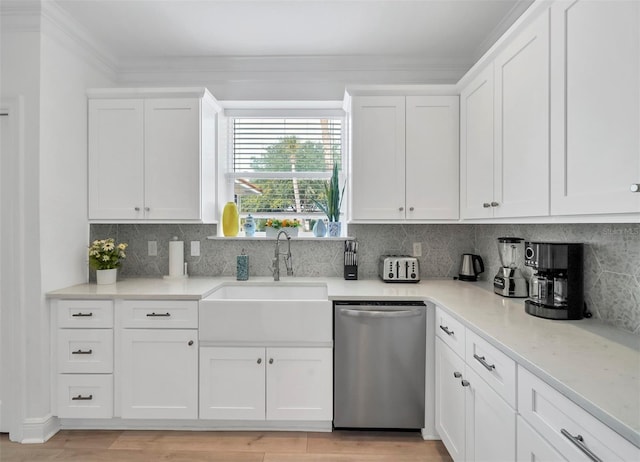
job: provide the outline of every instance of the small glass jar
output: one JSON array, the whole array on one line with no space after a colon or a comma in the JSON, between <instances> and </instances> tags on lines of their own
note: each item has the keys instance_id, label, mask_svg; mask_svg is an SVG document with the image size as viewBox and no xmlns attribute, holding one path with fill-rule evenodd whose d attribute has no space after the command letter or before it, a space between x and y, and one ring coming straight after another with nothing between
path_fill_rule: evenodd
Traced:
<instances>
[{"instance_id":1,"label":"small glass jar","mask_svg":"<svg viewBox=\"0 0 640 462\"><path fill-rule=\"evenodd\" d=\"M250 237L254 236L256 227L255 226L255 221L253 217L252 217L250 213L245 219L244 224L244 229L246 237Z\"/></svg>"}]
</instances>

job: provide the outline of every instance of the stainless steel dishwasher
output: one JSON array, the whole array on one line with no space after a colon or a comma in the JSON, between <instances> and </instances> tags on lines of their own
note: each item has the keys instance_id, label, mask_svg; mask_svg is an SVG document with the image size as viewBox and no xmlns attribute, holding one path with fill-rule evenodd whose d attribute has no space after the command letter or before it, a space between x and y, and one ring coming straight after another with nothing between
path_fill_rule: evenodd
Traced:
<instances>
[{"instance_id":1,"label":"stainless steel dishwasher","mask_svg":"<svg viewBox=\"0 0 640 462\"><path fill-rule=\"evenodd\" d=\"M418 429L425 426L425 372L426 338L426 305L422 302L368 302L334 302L334 427L341 428Z\"/></svg>"}]
</instances>

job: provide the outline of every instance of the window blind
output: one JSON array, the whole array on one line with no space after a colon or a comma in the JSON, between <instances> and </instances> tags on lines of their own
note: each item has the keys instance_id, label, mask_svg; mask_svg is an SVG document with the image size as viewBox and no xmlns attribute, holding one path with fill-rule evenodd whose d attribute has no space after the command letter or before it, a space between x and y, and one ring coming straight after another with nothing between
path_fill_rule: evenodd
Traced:
<instances>
[{"instance_id":1,"label":"window blind","mask_svg":"<svg viewBox=\"0 0 640 462\"><path fill-rule=\"evenodd\" d=\"M231 150L229 175L235 182L234 190L241 213L251 213L255 216L272 216L276 214L315 215L321 213L313 201L324 197L324 185L330 176L335 163L341 166L342 152L342 120L338 118L233 118L231 125Z\"/></svg>"}]
</instances>

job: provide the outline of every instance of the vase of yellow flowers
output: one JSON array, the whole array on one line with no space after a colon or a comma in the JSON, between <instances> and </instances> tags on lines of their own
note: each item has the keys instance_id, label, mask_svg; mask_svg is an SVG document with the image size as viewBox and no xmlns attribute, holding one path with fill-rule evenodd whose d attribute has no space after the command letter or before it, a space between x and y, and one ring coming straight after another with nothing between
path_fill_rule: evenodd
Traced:
<instances>
[{"instance_id":1,"label":"vase of yellow flowers","mask_svg":"<svg viewBox=\"0 0 640 462\"><path fill-rule=\"evenodd\" d=\"M266 237L273 237L275 238L280 230L285 230L290 237L297 237L299 228L302 223L297 219L279 219L272 218L266 220L265 227L265 233Z\"/></svg>"},{"instance_id":2,"label":"vase of yellow flowers","mask_svg":"<svg viewBox=\"0 0 640 462\"><path fill-rule=\"evenodd\" d=\"M91 267L96 270L96 278L97 284L112 284L116 282L117 276L117 268L120 267L122 259L126 258L125 250L129 244L124 243L116 244L113 238L94 240L89 247L89 263Z\"/></svg>"}]
</instances>

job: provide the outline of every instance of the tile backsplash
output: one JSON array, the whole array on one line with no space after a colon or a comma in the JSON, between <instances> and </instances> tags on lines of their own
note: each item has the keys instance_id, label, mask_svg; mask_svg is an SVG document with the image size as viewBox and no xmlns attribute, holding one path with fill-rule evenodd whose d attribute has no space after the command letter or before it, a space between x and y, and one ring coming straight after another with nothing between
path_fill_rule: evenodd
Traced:
<instances>
[{"instance_id":1,"label":"tile backsplash","mask_svg":"<svg viewBox=\"0 0 640 462\"><path fill-rule=\"evenodd\" d=\"M384 254L412 254L413 242L422 244L421 278L453 277L457 275L461 253L475 253L482 256L487 270L480 277L489 284L499 267L496 239L502 236L515 236L538 241L579 242L585 243L585 298L594 316L627 331L640 335L640 224L543 224L503 225L446 224L420 225L408 224L404 225L349 225L349 234L359 240L359 279L377 278L377 256ZM236 256L244 250L249 256L249 276L269 276L274 247L273 240L206 239L216 233L216 225L164 224L91 224L90 239L110 237L129 244L128 255L120 271L121 277L158 277L168 274L168 243L175 236L185 242L185 260L188 264L189 274L195 276L236 276ZM295 276L320 276L339 277L343 275L342 261L343 241L328 240L292 240L291 246ZM189 251L191 241L200 241L200 257L191 257ZM147 241L157 241L157 256L148 256ZM531 275L527 267L525 274Z\"/></svg>"}]
</instances>

